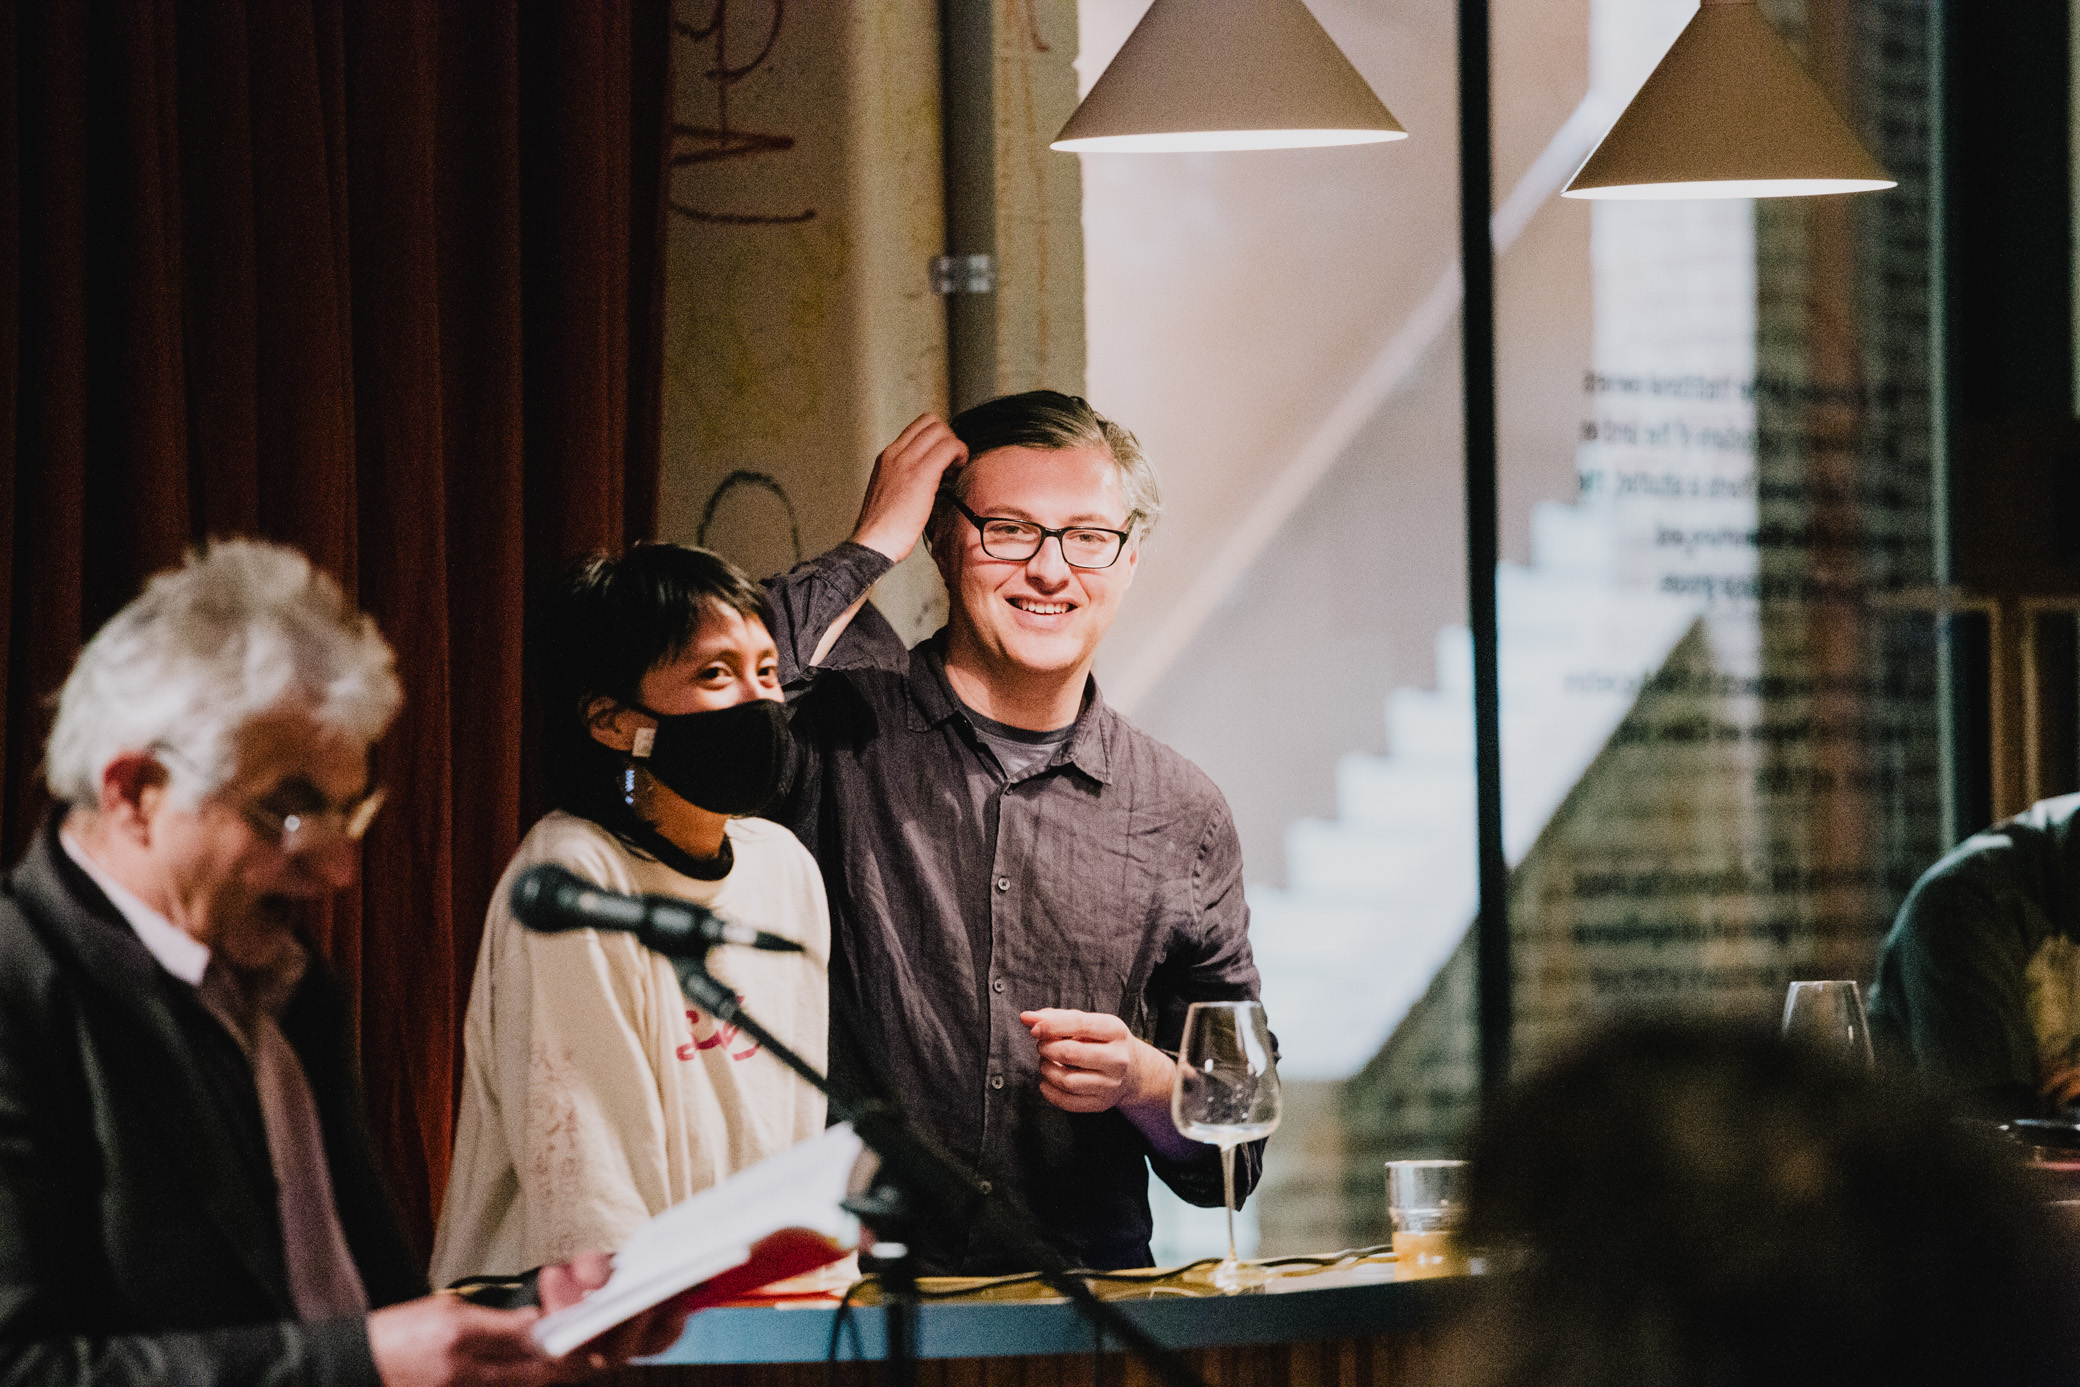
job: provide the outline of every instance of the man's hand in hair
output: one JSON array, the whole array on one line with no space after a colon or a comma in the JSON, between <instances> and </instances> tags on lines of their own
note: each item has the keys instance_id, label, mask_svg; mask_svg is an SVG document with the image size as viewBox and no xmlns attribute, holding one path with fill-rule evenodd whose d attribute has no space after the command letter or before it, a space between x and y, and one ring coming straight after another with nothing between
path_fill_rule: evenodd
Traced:
<instances>
[{"instance_id":1,"label":"man's hand in hair","mask_svg":"<svg viewBox=\"0 0 2080 1387\"><path fill-rule=\"evenodd\" d=\"M967 462L967 449L945 422L929 412L912 421L876 458L852 541L878 551L897 563L907 556L928 525L942 476Z\"/></svg>"}]
</instances>

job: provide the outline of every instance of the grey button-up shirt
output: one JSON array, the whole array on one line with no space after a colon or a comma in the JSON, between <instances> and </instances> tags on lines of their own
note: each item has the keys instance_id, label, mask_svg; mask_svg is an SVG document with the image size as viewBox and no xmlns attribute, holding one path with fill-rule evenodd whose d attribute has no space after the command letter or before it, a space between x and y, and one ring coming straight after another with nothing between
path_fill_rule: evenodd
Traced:
<instances>
[{"instance_id":1,"label":"grey button-up shirt","mask_svg":"<svg viewBox=\"0 0 2080 1387\"><path fill-rule=\"evenodd\" d=\"M947 684L938 637L909 650L869 603L817 670L806 663L832 621L890 567L877 551L848 543L767 583L782 671L812 767L780 813L822 864L832 913L832 1070L835 1081L889 1096L941 1144L1027 1208L1074 1262L1101 1269L1149 1263L1148 1166L1189 1202L1216 1207L1224 1198L1216 1149L1184 1161L1165 1160L1121 1113L1070 1114L1039 1094L1037 1047L1019 1012L1050 1006L1119 1015L1138 1037L1174 1052L1190 1001L1256 997L1238 839L1222 794L1191 762L1132 727L1090 688L1073 732L1044 764L1007 781ZM1020 1270L980 1229L918 1243L930 1271L974 1274ZM1255 1185L1262 1143L1237 1150L1237 1198Z\"/></svg>"}]
</instances>

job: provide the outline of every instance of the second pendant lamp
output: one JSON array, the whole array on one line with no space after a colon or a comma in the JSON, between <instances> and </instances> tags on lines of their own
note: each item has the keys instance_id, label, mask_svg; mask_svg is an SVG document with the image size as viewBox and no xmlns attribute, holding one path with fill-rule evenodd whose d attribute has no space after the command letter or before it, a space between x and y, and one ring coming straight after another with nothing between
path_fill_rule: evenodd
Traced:
<instances>
[{"instance_id":1,"label":"second pendant lamp","mask_svg":"<svg viewBox=\"0 0 2080 1387\"><path fill-rule=\"evenodd\" d=\"M1868 153L1751 0L1703 0L1696 13L1615 124L1562 192L1565 197L1594 199L1681 199L1794 196L1879 190L1897 183Z\"/></svg>"}]
</instances>

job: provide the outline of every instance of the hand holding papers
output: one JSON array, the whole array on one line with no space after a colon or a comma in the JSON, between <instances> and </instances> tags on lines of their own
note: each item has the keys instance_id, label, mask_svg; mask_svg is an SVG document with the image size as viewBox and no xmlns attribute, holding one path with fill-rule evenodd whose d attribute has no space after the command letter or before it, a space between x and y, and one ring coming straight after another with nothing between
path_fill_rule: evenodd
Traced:
<instances>
[{"instance_id":1,"label":"hand holding papers","mask_svg":"<svg viewBox=\"0 0 2080 1387\"><path fill-rule=\"evenodd\" d=\"M664 1211L637 1230L616 1254L613 1273L607 1283L574 1305L542 1317L532 1329L537 1343L551 1356L562 1356L638 1313L697 1287L700 1303L711 1303L843 1258L858 1235L856 1222L839 1205L855 1187L853 1175L865 1149L849 1125L840 1124Z\"/></svg>"}]
</instances>

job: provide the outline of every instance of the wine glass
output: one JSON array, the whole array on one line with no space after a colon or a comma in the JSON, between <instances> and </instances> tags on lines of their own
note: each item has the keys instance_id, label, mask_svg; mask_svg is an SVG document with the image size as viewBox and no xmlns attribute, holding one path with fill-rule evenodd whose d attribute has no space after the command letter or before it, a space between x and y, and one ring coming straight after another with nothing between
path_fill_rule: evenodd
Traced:
<instances>
[{"instance_id":1,"label":"wine glass","mask_svg":"<svg viewBox=\"0 0 2080 1387\"><path fill-rule=\"evenodd\" d=\"M1781 1029L1786 1040L1818 1052L1822 1052L1866 1070L1875 1068L1868 1021L1856 981L1796 981L1789 985Z\"/></svg>"},{"instance_id":2,"label":"wine glass","mask_svg":"<svg viewBox=\"0 0 2080 1387\"><path fill-rule=\"evenodd\" d=\"M1220 1147L1227 1218L1228 1254L1212 1273L1213 1284L1226 1294L1264 1283L1264 1269L1240 1261L1234 1242L1234 1147L1264 1137L1280 1124L1280 1092L1270 1036L1262 1006L1254 1001L1192 1002L1187 1013L1172 1096L1172 1119L1178 1131L1188 1139Z\"/></svg>"}]
</instances>

